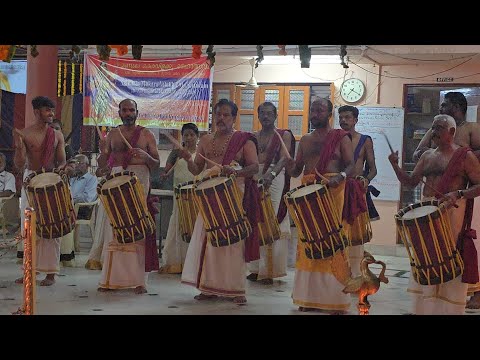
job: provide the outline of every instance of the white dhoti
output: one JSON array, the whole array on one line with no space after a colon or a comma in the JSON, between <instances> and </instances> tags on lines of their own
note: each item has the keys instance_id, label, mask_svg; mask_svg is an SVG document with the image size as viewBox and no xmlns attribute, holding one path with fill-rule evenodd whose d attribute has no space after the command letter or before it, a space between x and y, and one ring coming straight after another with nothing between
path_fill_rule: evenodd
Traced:
<instances>
[{"instance_id":1,"label":"white dhoti","mask_svg":"<svg viewBox=\"0 0 480 360\"><path fill-rule=\"evenodd\" d=\"M113 236L111 225L102 202L100 201L97 209L95 223L95 230L92 244L85 267L86 268L92 270L101 270L104 259L104 254L103 250L104 244L104 240L107 236L110 240Z\"/></svg>"},{"instance_id":2,"label":"white dhoti","mask_svg":"<svg viewBox=\"0 0 480 360\"><path fill-rule=\"evenodd\" d=\"M104 226L104 245L103 247L104 259L99 286L103 288L113 289L134 288L141 286L145 287L145 239L131 243L126 244L120 243L113 237L113 232L110 223ZM150 174L149 167L142 165L129 165L126 170L134 172L140 181L143 187L143 196L147 197L149 188ZM119 166L112 169L112 173L124 171L123 167Z\"/></svg>"},{"instance_id":3,"label":"white dhoti","mask_svg":"<svg viewBox=\"0 0 480 360\"><path fill-rule=\"evenodd\" d=\"M232 245L227 246L215 247L207 240L204 222L200 213L195 223L191 240L187 252L184 266L180 282L194 286L203 293L229 297L245 296L246 280L246 264L244 259L245 245L244 241L240 241ZM243 183L242 179L237 179L238 187L243 190Z\"/></svg>"},{"instance_id":4,"label":"white dhoti","mask_svg":"<svg viewBox=\"0 0 480 360\"><path fill-rule=\"evenodd\" d=\"M413 273L411 273L407 290L413 296L412 307L412 313L419 315L463 315L465 308L468 284L461 282L461 276L442 284L436 285L421 285L416 282L413 277ZM450 223L454 241L456 242L462 227L466 203L464 198L456 202L459 208L451 208L447 210L448 217Z\"/></svg>"},{"instance_id":5,"label":"white dhoti","mask_svg":"<svg viewBox=\"0 0 480 360\"><path fill-rule=\"evenodd\" d=\"M287 275L286 271L288 251L288 245L291 237L290 224L290 217L288 212L280 224L281 237L271 244L260 247L260 259L249 263L247 268L250 272L258 274L257 280L267 278L272 279L282 277ZM276 215L281 202L283 201L282 194L285 182L285 168L273 180L269 190L273 208L275 215Z\"/></svg>"},{"instance_id":6,"label":"white dhoti","mask_svg":"<svg viewBox=\"0 0 480 360\"><path fill-rule=\"evenodd\" d=\"M477 253L477 259L479 270L479 279L480 277L480 198L477 197L474 202L474 206L472 220L471 228L477 231L477 239L473 240ZM480 292L480 282L474 284L468 284L468 295L472 295L476 292Z\"/></svg>"}]
</instances>

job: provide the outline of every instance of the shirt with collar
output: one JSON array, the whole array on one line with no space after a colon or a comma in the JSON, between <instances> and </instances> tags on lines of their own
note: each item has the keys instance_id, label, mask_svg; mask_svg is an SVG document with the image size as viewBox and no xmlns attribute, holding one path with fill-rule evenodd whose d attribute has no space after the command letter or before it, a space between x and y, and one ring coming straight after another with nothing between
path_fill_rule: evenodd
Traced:
<instances>
[{"instance_id":1,"label":"shirt with collar","mask_svg":"<svg viewBox=\"0 0 480 360\"><path fill-rule=\"evenodd\" d=\"M83 175L79 177L75 176L70 179L70 189L74 202L74 203L87 202L94 202L97 198L97 186L98 182L97 177L93 175L89 172L88 172Z\"/></svg>"},{"instance_id":2,"label":"shirt with collar","mask_svg":"<svg viewBox=\"0 0 480 360\"><path fill-rule=\"evenodd\" d=\"M10 190L14 193L16 192L16 188L15 179L14 175L4 170L0 174L0 191L6 191Z\"/></svg>"}]
</instances>

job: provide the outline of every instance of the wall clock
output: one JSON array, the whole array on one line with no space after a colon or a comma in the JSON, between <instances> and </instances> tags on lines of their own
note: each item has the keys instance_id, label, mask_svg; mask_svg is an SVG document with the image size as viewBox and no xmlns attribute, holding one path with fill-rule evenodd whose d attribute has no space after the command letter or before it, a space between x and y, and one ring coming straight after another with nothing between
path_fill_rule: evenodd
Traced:
<instances>
[{"instance_id":1,"label":"wall clock","mask_svg":"<svg viewBox=\"0 0 480 360\"><path fill-rule=\"evenodd\" d=\"M352 103L357 102L362 99L365 93L365 86L363 82L359 79L355 78L350 78L342 83L340 90L340 94L342 98L345 102Z\"/></svg>"}]
</instances>

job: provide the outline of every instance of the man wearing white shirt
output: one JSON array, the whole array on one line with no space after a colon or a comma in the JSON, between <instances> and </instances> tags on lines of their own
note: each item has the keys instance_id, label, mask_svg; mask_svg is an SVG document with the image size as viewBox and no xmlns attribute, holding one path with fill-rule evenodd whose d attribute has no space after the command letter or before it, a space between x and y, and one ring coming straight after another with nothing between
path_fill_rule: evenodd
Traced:
<instances>
[{"instance_id":1,"label":"man wearing white shirt","mask_svg":"<svg viewBox=\"0 0 480 360\"><path fill-rule=\"evenodd\" d=\"M82 154L78 154L70 160L66 170L70 177L69 181L71 194L73 198L74 203L81 203L92 202L97 199L97 192L96 190L98 181L96 176L91 174L88 170L89 162L88 157ZM64 266L75 266L73 261L75 257L74 250L74 234L73 231L62 238L60 260ZM77 217L78 219L88 218L93 208L87 207L80 207Z\"/></svg>"},{"instance_id":2,"label":"man wearing white shirt","mask_svg":"<svg viewBox=\"0 0 480 360\"><path fill-rule=\"evenodd\" d=\"M5 171L6 163L6 158L4 154L0 152L0 197L7 197L16 192L15 178L14 175L9 172Z\"/></svg>"}]
</instances>

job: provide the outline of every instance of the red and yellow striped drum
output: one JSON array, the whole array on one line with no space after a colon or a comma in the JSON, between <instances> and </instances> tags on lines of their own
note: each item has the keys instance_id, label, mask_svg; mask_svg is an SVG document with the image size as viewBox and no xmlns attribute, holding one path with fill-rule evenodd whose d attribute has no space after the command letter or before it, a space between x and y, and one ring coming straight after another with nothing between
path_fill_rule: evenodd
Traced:
<instances>
[{"instance_id":1,"label":"red and yellow striped drum","mask_svg":"<svg viewBox=\"0 0 480 360\"><path fill-rule=\"evenodd\" d=\"M141 240L154 233L155 228L155 224L148 210L144 193L143 187L136 175L132 172L126 171L111 174L97 185L97 192L103 204L112 226L115 239L120 243L131 243Z\"/></svg>"},{"instance_id":2,"label":"red and yellow striped drum","mask_svg":"<svg viewBox=\"0 0 480 360\"><path fill-rule=\"evenodd\" d=\"M464 269L464 264L460 254L456 246L456 239L453 238L450 222L445 202L440 204L438 200L427 200L410 205L400 210L395 216L397 230L406 247L409 258L414 280L421 285L435 285L447 282L462 274Z\"/></svg>"},{"instance_id":3,"label":"red and yellow striped drum","mask_svg":"<svg viewBox=\"0 0 480 360\"><path fill-rule=\"evenodd\" d=\"M327 186L320 182L315 182L300 186L286 193L284 199L290 214L297 228L298 234L298 239L304 244L306 256L310 259L325 259L334 255L336 251L345 249L350 244L344 232L339 213Z\"/></svg>"},{"instance_id":4,"label":"red and yellow striped drum","mask_svg":"<svg viewBox=\"0 0 480 360\"><path fill-rule=\"evenodd\" d=\"M195 222L198 215L198 209L194 197L194 190L193 192L194 181L190 181L177 185L174 190L177 203L179 215L179 226L181 234L182 240L188 243L190 242Z\"/></svg>"},{"instance_id":5,"label":"red and yellow striped drum","mask_svg":"<svg viewBox=\"0 0 480 360\"><path fill-rule=\"evenodd\" d=\"M234 244L248 237L251 233L252 229L242 205L242 196L233 176L227 177L216 175L202 179L194 184L195 199L200 213L204 221L207 238L214 247L227 246Z\"/></svg>"},{"instance_id":6,"label":"red and yellow striped drum","mask_svg":"<svg viewBox=\"0 0 480 360\"><path fill-rule=\"evenodd\" d=\"M269 190L264 187L263 184L259 184L260 202L260 209L264 221L258 223L260 246L268 245L272 243L280 238L281 233L278 221L272 204L271 197Z\"/></svg>"},{"instance_id":7,"label":"red and yellow striped drum","mask_svg":"<svg viewBox=\"0 0 480 360\"><path fill-rule=\"evenodd\" d=\"M36 232L39 237L46 239L50 239L59 238L68 234L75 228L75 214L67 176L60 170L54 168L53 172L46 172L43 170L29 174L25 180L24 185L30 205L37 211Z\"/></svg>"}]
</instances>

